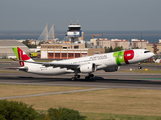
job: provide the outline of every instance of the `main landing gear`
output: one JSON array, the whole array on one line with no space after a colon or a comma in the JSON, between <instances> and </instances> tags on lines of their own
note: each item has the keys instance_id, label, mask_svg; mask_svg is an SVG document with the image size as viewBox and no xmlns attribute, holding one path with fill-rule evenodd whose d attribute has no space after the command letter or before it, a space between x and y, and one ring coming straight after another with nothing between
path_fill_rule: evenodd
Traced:
<instances>
[{"instance_id":1,"label":"main landing gear","mask_svg":"<svg viewBox=\"0 0 161 120\"><path fill-rule=\"evenodd\" d=\"M88 80L93 77L94 77L94 74L90 74L89 72L88 76L85 77L86 80Z\"/></svg>"},{"instance_id":2,"label":"main landing gear","mask_svg":"<svg viewBox=\"0 0 161 120\"><path fill-rule=\"evenodd\" d=\"M75 74L75 76L71 78L72 81L76 80L81 77L80 76L80 75ZM89 73L88 76L85 77L86 80L88 80L93 77L94 77L94 74Z\"/></svg>"},{"instance_id":3,"label":"main landing gear","mask_svg":"<svg viewBox=\"0 0 161 120\"><path fill-rule=\"evenodd\" d=\"M76 80L81 77L79 76L81 75L76 75L70 79L73 81Z\"/></svg>"}]
</instances>

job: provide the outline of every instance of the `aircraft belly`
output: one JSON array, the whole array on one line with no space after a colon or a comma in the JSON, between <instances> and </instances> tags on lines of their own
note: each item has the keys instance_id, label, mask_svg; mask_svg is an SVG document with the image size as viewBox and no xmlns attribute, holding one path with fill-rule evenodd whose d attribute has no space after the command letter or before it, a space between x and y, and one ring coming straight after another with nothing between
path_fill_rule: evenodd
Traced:
<instances>
[{"instance_id":1,"label":"aircraft belly","mask_svg":"<svg viewBox=\"0 0 161 120\"><path fill-rule=\"evenodd\" d=\"M34 70L29 70L28 72L37 74L50 75L57 75L69 73L74 72L70 70L68 70L65 68L60 69L60 68L46 67L39 67L39 69L38 67L36 71Z\"/></svg>"}]
</instances>

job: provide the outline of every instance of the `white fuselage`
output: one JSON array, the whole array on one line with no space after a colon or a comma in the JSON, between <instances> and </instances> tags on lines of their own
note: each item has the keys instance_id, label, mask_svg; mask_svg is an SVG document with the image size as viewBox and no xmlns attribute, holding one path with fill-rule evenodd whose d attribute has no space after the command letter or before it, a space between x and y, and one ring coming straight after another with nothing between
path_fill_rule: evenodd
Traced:
<instances>
[{"instance_id":1,"label":"white fuselage","mask_svg":"<svg viewBox=\"0 0 161 120\"><path fill-rule=\"evenodd\" d=\"M124 57L124 55L114 56L115 55L113 54L117 52L112 52L113 53L99 54L91 56L84 57L72 59L57 61L51 61L54 62L60 63L73 64L80 64L80 66L85 64L89 64L93 63L97 65L97 70L103 69L111 66L115 66L126 65L127 63L126 64L123 60L122 62L122 57ZM47 75L57 75L69 73L73 73L75 71L70 69L57 67L53 68L52 66L47 67L40 64L28 63L26 61L25 66L29 67L28 68L28 72L31 73ZM152 52L145 53L146 50L142 49L134 49L134 57L132 59L128 60L129 64L140 62L145 60L148 59L154 55ZM119 65L116 59L120 59L120 63ZM118 57L120 58L117 58Z\"/></svg>"}]
</instances>

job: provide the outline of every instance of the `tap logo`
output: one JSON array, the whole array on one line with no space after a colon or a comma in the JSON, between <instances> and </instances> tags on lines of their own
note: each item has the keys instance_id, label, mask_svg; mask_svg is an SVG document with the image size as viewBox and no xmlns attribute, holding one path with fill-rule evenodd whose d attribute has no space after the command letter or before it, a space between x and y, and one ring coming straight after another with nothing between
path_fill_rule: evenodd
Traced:
<instances>
[{"instance_id":1,"label":"tap logo","mask_svg":"<svg viewBox=\"0 0 161 120\"><path fill-rule=\"evenodd\" d=\"M15 48L12 48L17 58L17 60L28 60L31 58L18 47L13 47ZM20 61L19 62L19 63L21 66L22 68L24 66L24 62Z\"/></svg>"},{"instance_id":2,"label":"tap logo","mask_svg":"<svg viewBox=\"0 0 161 120\"><path fill-rule=\"evenodd\" d=\"M132 50L125 50L127 51L114 52L113 55L115 58L115 62L116 60L117 65L125 64L129 64L129 60L133 59L134 55L134 51Z\"/></svg>"}]
</instances>

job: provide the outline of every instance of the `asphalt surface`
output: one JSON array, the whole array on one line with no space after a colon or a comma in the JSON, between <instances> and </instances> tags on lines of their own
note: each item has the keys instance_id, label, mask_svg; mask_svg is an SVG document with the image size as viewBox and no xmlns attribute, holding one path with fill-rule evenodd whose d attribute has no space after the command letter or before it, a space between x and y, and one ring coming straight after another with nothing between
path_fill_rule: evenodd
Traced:
<instances>
[{"instance_id":1,"label":"asphalt surface","mask_svg":"<svg viewBox=\"0 0 161 120\"><path fill-rule=\"evenodd\" d=\"M128 66L121 66L120 71L114 72L110 72L98 71L94 73L95 77L89 80L85 80L84 77L85 79L86 74L80 74L81 76L81 78L75 81L71 81L71 76L72 78L74 74L70 74L55 76L45 76L27 73L23 73L19 72L15 73L0 73L0 84L16 84L35 85L41 85L60 86L75 86L86 87L105 88L107 89L112 88L124 88L143 89L161 89L161 74L151 74L139 73L125 72L121 72L122 70L137 69L138 69L138 65L130 65ZM0 62L0 70L3 71L7 70L6 67L16 67L20 65L16 62ZM155 69L160 70L161 68L161 66L147 65L142 65L143 69L147 68L148 69Z\"/></svg>"}]
</instances>

